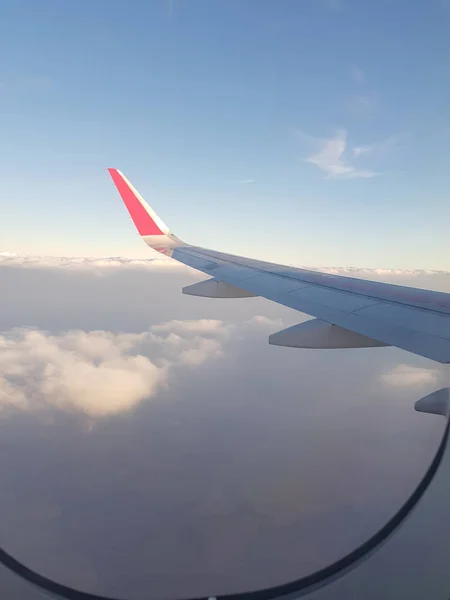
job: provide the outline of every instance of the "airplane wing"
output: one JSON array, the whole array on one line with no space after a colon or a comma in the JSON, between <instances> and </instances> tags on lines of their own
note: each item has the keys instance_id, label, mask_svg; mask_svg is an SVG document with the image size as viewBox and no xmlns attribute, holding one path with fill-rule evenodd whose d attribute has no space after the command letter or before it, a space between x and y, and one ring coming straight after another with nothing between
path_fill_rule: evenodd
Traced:
<instances>
[{"instance_id":1,"label":"airplane wing","mask_svg":"<svg viewBox=\"0 0 450 600\"><path fill-rule=\"evenodd\" d=\"M174 235L154 212L123 174L117 168L108 170L143 240L152 248L169 257L210 276L207 280L183 288L183 293L197 296L222 298L263 297L316 318L273 334L269 338L269 344L305 348L353 348L383 346L394 346L441 363L450 363L450 294L330 274L265 262L206 249L185 243Z\"/></svg>"}]
</instances>

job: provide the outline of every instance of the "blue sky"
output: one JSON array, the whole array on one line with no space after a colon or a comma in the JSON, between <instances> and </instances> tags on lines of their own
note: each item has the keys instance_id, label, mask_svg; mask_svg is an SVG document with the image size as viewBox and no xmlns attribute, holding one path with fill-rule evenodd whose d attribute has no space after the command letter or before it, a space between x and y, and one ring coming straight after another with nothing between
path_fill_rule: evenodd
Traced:
<instances>
[{"instance_id":1,"label":"blue sky","mask_svg":"<svg viewBox=\"0 0 450 600\"><path fill-rule=\"evenodd\" d=\"M3 0L0 21L0 166L2 176L0 250L37 254L149 256L147 248L139 240L105 169L112 166L122 170L178 236L200 245L292 264L402 268L450 269L449 219L450 57L450 3L446 1L354 0L195 0L115 1Z\"/></svg>"}]
</instances>

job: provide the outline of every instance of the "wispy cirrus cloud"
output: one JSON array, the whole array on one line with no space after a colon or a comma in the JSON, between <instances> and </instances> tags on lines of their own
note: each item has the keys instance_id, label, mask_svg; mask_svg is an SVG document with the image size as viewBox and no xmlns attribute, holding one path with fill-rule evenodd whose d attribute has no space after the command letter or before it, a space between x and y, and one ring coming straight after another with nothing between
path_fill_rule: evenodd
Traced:
<instances>
[{"instance_id":1,"label":"wispy cirrus cloud","mask_svg":"<svg viewBox=\"0 0 450 600\"><path fill-rule=\"evenodd\" d=\"M361 168L358 159L364 159L370 157L377 157L399 146L399 139L398 135L392 135L382 140L368 144L352 145L348 143L348 135L345 129L338 130L336 134L328 138L318 137L297 129L294 133L304 146L315 151L304 160L326 173L327 178L349 179L374 177L378 173L371 168Z\"/></svg>"},{"instance_id":2,"label":"wispy cirrus cloud","mask_svg":"<svg viewBox=\"0 0 450 600\"><path fill-rule=\"evenodd\" d=\"M350 96L347 101L348 107L354 115L363 116L369 116L378 110L380 103L379 94L370 86L368 77L365 71L360 66L354 65L349 68L349 74L354 84L354 88Z\"/></svg>"},{"instance_id":3,"label":"wispy cirrus cloud","mask_svg":"<svg viewBox=\"0 0 450 600\"><path fill-rule=\"evenodd\" d=\"M350 100L350 107L353 112L360 116L366 116L373 113L378 109L379 105L379 98L375 92L369 92L364 94L357 94L353 96Z\"/></svg>"},{"instance_id":4,"label":"wispy cirrus cloud","mask_svg":"<svg viewBox=\"0 0 450 600\"><path fill-rule=\"evenodd\" d=\"M238 180L237 183L242 184L247 184L254 183L255 181L255 179L246 179L242 180Z\"/></svg>"},{"instance_id":5,"label":"wispy cirrus cloud","mask_svg":"<svg viewBox=\"0 0 450 600\"><path fill-rule=\"evenodd\" d=\"M328 178L350 179L357 178L368 178L373 177L377 174L372 170L359 168L351 163L349 159L347 147L347 131L341 130L333 137L321 140L317 140L320 144L320 150L305 159L309 163L314 165L325 173Z\"/></svg>"},{"instance_id":6,"label":"wispy cirrus cloud","mask_svg":"<svg viewBox=\"0 0 450 600\"><path fill-rule=\"evenodd\" d=\"M396 135L392 135L379 142L368 145L356 146L352 148L352 153L355 158L357 158L363 155L372 154L378 154L383 153L389 151L399 144L399 139Z\"/></svg>"}]
</instances>

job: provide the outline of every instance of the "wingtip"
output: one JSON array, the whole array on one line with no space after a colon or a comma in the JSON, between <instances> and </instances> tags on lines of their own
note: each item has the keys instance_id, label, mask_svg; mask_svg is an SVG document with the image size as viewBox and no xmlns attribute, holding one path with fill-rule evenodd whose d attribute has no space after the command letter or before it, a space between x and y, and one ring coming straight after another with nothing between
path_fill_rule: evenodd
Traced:
<instances>
[{"instance_id":1,"label":"wingtip","mask_svg":"<svg viewBox=\"0 0 450 600\"><path fill-rule=\"evenodd\" d=\"M139 193L121 171L115 168L107 168L113 182L119 193L138 231L141 236L157 235L162 236L167 234L168 230L164 224L148 205Z\"/></svg>"},{"instance_id":2,"label":"wingtip","mask_svg":"<svg viewBox=\"0 0 450 600\"><path fill-rule=\"evenodd\" d=\"M117 168L113 168L109 167L111 168L107 168L107 170L110 175L113 179L114 182L114 176L118 175L122 177L124 177L123 173L118 169Z\"/></svg>"}]
</instances>

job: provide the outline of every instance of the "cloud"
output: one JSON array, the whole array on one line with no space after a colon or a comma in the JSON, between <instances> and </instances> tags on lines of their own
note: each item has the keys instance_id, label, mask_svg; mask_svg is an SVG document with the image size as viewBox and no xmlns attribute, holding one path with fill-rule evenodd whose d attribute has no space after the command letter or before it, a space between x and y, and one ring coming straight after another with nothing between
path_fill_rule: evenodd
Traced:
<instances>
[{"instance_id":1,"label":"cloud","mask_svg":"<svg viewBox=\"0 0 450 600\"><path fill-rule=\"evenodd\" d=\"M361 85L365 84L367 80L366 77L365 72L361 68L357 66L353 66L350 71L351 76L354 81L358 84Z\"/></svg>"},{"instance_id":2,"label":"cloud","mask_svg":"<svg viewBox=\"0 0 450 600\"><path fill-rule=\"evenodd\" d=\"M355 147L352 149L352 153L355 158L356 158L364 154L366 154L372 152L374 148L374 146L361 146L359 147Z\"/></svg>"},{"instance_id":3,"label":"cloud","mask_svg":"<svg viewBox=\"0 0 450 600\"><path fill-rule=\"evenodd\" d=\"M119 270L123 271L144 269L161 271L179 269L191 274L191 270L187 268L183 264L169 258L161 257L149 259L136 259L121 257L107 257L103 258L87 257L62 257L54 256L46 257L26 255L19 255L11 252L3 251L0 255L0 267L19 267L81 271L90 271L99 273ZM415 276L426 275L440 275L449 274L449 271L424 269L391 269L344 266L315 266L309 265L293 265L299 268L337 273L343 273L364 274L368 276L376 274ZM361 153L372 151L388 142L386 141L377 146L353 148ZM180 321L185 328L187 321ZM164 327L170 327L167 323Z\"/></svg>"},{"instance_id":4,"label":"cloud","mask_svg":"<svg viewBox=\"0 0 450 600\"><path fill-rule=\"evenodd\" d=\"M156 395L161 388L167 386L177 367L197 367L206 362L223 356L223 345L232 334L254 326L272 329L283 326L283 319L274 319L261 315L256 315L239 326L216 319L174 320L154 325L144 333L115 333L103 330L93 331L72 330L56 335L38 329L24 328L15 328L0 335L0 412L10 409L36 411L51 407L61 410L81 412L92 418L114 415L131 409L141 402Z\"/></svg>"},{"instance_id":5,"label":"cloud","mask_svg":"<svg viewBox=\"0 0 450 600\"><path fill-rule=\"evenodd\" d=\"M196 320L172 320L166 323L153 326L153 331L158 332L165 332L182 334L187 335L210 335L210 334L223 336L228 335L230 328L223 321L215 319L200 319Z\"/></svg>"},{"instance_id":6,"label":"cloud","mask_svg":"<svg viewBox=\"0 0 450 600\"><path fill-rule=\"evenodd\" d=\"M253 179L246 179L244 180L240 180L236 182L240 184L246 184L253 183L256 181Z\"/></svg>"},{"instance_id":7,"label":"cloud","mask_svg":"<svg viewBox=\"0 0 450 600\"><path fill-rule=\"evenodd\" d=\"M266 328L266 327L270 328L283 326L283 320L280 318L273 319L263 315L254 315L247 323L251 325L255 325Z\"/></svg>"},{"instance_id":8,"label":"cloud","mask_svg":"<svg viewBox=\"0 0 450 600\"><path fill-rule=\"evenodd\" d=\"M348 106L352 112L359 116L367 116L373 114L378 108L380 103L379 94L368 85L368 79L366 74L363 69L356 65L355 65L350 68L350 76L356 86L354 91L347 100Z\"/></svg>"},{"instance_id":9,"label":"cloud","mask_svg":"<svg viewBox=\"0 0 450 600\"><path fill-rule=\"evenodd\" d=\"M371 114L375 112L379 105L379 99L378 95L374 92L370 92L362 94L356 94L350 98L350 107L352 111L357 115L362 116L366 116Z\"/></svg>"},{"instance_id":10,"label":"cloud","mask_svg":"<svg viewBox=\"0 0 450 600\"><path fill-rule=\"evenodd\" d=\"M217 340L205 339L201 339L194 348L189 348L181 351L178 355L179 361L187 365L198 366L202 364L209 359L221 357L223 354L221 345Z\"/></svg>"},{"instance_id":11,"label":"cloud","mask_svg":"<svg viewBox=\"0 0 450 600\"><path fill-rule=\"evenodd\" d=\"M386 385L398 388L436 386L439 378L439 370L416 367L411 365L403 364L399 364L380 376L381 382Z\"/></svg>"},{"instance_id":12,"label":"cloud","mask_svg":"<svg viewBox=\"0 0 450 600\"><path fill-rule=\"evenodd\" d=\"M162 268L166 269L179 268L186 268L182 264L174 260L160 256L148 259L135 259L120 257L107 257L103 258L87 257L36 256L15 254L11 252L4 251L0 253L0 267L7 267L60 268L82 270L89 269L89 270L112 269L128 267L129 268L140 268L149 269Z\"/></svg>"},{"instance_id":13,"label":"cloud","mask_svg":"<svg viewBox=\"0 0 450 600\"><path fill-rule=\"evenodd\" d=\"M181 365L198 366L208 360L220 357L222 353L220 338L225 335L226 325L220 321L178 321L157 325L143 333L114 333L106 331L69 331L60 335L51 335L47 332L35 329L17 328L0 335L0 409L12 408L32 411L50 407L72 411L80 411L91 417L102 417L129 410L140 402L153 396L162 385L167 385L169 374L174 367Z\"/></svg>"},{"instance_id":14,"label":"cloud","mask_svg":"<svg viewBox=\"0 0 450 600\"><path fill-rule=\"evenodd\" d=\"M417 269L413 270L405 269L368 268L356 267L335 266L325 267L320 266L316 267L299 265L300 268L325 272L346 275L369 277L377 275L398 276L403 276L407 277L412 276L417 277L431 275L449 275L450 272L441 270L431 270Z\"/></svg>"},{"instance_id":15,"label":"cloud","mask_svg":"<svg viewBox=\"0 0 450 600\"><path fill-rule=\"evenodd\" d=\"M336 136L322 141L321 148L319 152L310 156L306 161L314 165L326 173L327 178L351 179L356 178L369 178L375 176L375 172L370 170L360 169L351 164L345 156L347 145L347 134L344 129L336 134Z\"/></svg>"},{"instance_id":16,"label":"cloud","mask_svg":"<svg viewBox=\"0 0 450 600\"><path fill-rule=\"evenodd\" d=\"M150 587L155 597L198 597L272 586L314 572L355 548L389 519L420 480L432 458L441 435L442 422L414 412L413 404L420 394L408 388L395 388L401 410L392 410L393 388L378 379L399 363L418 362L412 355L393 349L326 352L277 348L267 343L267 337L278 325L281 316L286 327L305 318L302 314L260 298L233 301L196 298L181 295L181 287L189 283L190 271L158 268L151 272L120 262L119 267L0 268L1 391L9 384L9 398L0 421L1 537L5 548L29 565L65 584L104 596L137 598ZM425 287L450 286L448 274L439 278L418 272L414 279ZM28 587L11 594L1 571L0 597L26 598ZM73 368L79 375L77 396L66 389L74 380ZM82 380L90 376L97 395ZM342 273L366 273L338 268ZM44 372L50 364L52 379Z\"/></svg>"},{"instance_id":17,"label":"cloud","mask_svg":"<svg viewBox=\"0 0 450 600\"><path fill-rule=\"evenodd\" d=\"M166 348L170 348L173 359L182 363L190 365L200 365L208 359L222 357L222 345L221 340L228 338L234 327L230 324L226 324L222 321L214 319L200 319L198 320L174 320L158 325L152 326L152 331L158 334L167 332L168 336L165 341ZM193 347L186 347L186 340L190 340L194 343Z\"/></svg>"},{"instance_id":18,"label":"cloud","mask_svg":"<svg viewBox=\"0 0 450 600\"><path fill-rule=\"evenodd\" d=\"M387 152L393 149L399 143L399 139L397 135L392 135L381 141L370 145L357 146L352 149L352 155L356 158L369 153L375 154L375 153L379 154Z\"/></svg>"},{"instance_id":19,"label":"cloud","mask_svg":"<svg viewBox=\"0 0 450 600\"><path fill-rule=\"evenodd\" d=\"M162 387L167 387L178 366L197 367L206 362L223 356L223 345L233 334L254 326L272 329L283 326L283 319L273 319L259 314L242 323L240 327L216 319L174 320L154 325L144 333L117 333L101 330L94 331L72 330L56 335L34 328L15 328L0 334L0 411L20 410L37 411L52 407L60 410L80 412L94 418L114 415L131 409L141 402L154 397Z\"/></svg>"}]
</instances>

